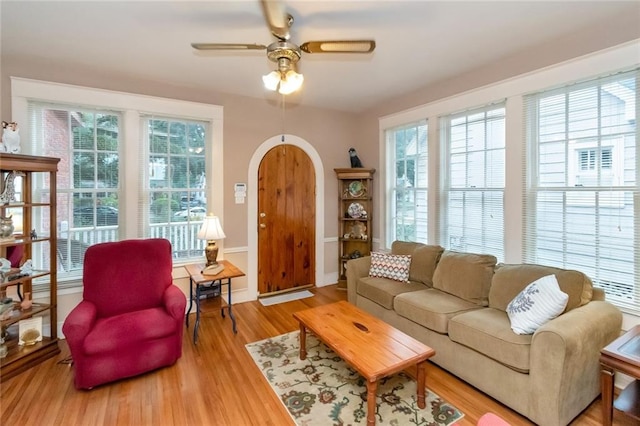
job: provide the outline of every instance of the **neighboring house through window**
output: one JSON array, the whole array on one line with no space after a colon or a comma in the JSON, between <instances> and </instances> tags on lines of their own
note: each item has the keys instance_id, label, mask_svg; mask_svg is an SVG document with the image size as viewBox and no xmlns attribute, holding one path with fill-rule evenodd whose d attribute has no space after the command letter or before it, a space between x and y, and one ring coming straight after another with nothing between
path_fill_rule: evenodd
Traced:
<instances>
[{"instance_id":1,"label":"neighboring house through window","mask_svg":"<svg viewBox=\"0 0 640 426\"><path fill-rule=\"evenodd\" d=\"M637 123L638 81L640 74L637 70L529 95L526 99L529 156L527 165L531 184L526 197L525 261L579 270L589 275L596 285L605 289L608 298L619 306L636 310L640 302L640 274L638 262L640 250L638 142Z\"/></svg>"}]
</instances>

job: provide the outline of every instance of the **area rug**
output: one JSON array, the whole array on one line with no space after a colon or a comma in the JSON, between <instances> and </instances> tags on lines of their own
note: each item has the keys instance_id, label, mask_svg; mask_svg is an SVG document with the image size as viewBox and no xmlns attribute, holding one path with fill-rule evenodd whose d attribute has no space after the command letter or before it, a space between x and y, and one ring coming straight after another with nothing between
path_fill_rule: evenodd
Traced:
<instances>
[{"instance_id":1,"label":"area rug","mask_svg":"<svg viewBox=\"0 0 640 426\"><path fill-rule=\"evenodd\" d=\"M258 299L263 306L269 306L277 304L310 297L315 295L309 291L305 290L303 291L298 291L281 294L279 295L262 298Z\"/></svg>"},{"instance_id":2,"label":"area rug","mask_svg":"<svg viewBox=\"0 0 640 426\"><path fill-rule=\"evenodd\" d=\"M307 334L307 359L303 361L299 359L299 332L296 331L245 345L248 351L298 426L327 425L345 425L366 424L367 407L366 396L366 380L351 368L334 352L312 334ZM377 391L376 425L450 425L463 417L463 413L431 391L426 391L426 409L418 409L416 397L416 382L404 372L380 380Z\"/></svg>"}]
</instances>

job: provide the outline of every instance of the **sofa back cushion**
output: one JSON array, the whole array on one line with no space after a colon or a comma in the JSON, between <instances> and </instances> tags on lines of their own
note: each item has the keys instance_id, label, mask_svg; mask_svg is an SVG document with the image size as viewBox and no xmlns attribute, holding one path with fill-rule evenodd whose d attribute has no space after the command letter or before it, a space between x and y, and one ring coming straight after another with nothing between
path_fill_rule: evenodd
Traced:
<instances>
[{"instance_id":1,"label":"sofa back cushion","mask_svg":"<svg viewBox=\"0 0 640 426\"><path fill-rule=\"evenodd\" d=\"M527 286L541 277L553 274L557 279L560 289L569 296L565 312L588 303L593 297L593 286L591 280L582 272L546 266L529 264L501 264L496 267L489 294L489 307L506 311L509 303Z\"/></svg>"},{"instance_id":2,"label":"sofa back cushion","mask_svg":"<svg viewBox=\"0 0 640 426\"><path fill-rule=\"evenodd\" d=\"M409 274L409 280L423 283L429 287L433 287L433 277L436 266L444 250L443 247L436 245L426 245L421 243L401 241L397 240L392 243L391 252L398 255L411 255L412 259Z\"/></svg>"},{"instance_id":3,"label":"sofa back cushion","mask_svg":"<svg viewBox=\"0 0 640 426\"><path fill-rule=\"evenodd\" d=\"M433 287L481 306L487 306L488 302L489 289L497 260L495 256L483 254L464 253L451 251L444 251L436 267L433 278Z\"/></svg>"}]
</instances>

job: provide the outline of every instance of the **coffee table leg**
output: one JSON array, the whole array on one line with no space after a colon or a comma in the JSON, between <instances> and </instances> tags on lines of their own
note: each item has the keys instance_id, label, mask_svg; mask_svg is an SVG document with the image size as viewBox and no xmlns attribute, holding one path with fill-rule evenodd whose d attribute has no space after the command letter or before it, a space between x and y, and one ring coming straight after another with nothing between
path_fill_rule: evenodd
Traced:
<instances>
[{"instance_id":1,"label":"coffee table leg","mask_svg":"<svg viewBox=\"0 0 640 426\"><path fill-rule=\"evenodd\" d=\"M417 403L419 408L423 409L426 407L425 396L425 368L426 362L420 362L417 366Z\"/></svg>"},{"instance_id":2,"label":"coffee table leg","mask_svg":"<svg viewBox=\"0 0 640 426\"><path fill-rule=\"evenodd\" d=\"M301 323L300 324L300 332L299 336L300 342L300 358L301 360L305 360L307 355L306 350L306 330L305 326Z\"/></svg>"},{"instance_id":3,"label":"coffee table leg","mask_svg":"<svg viewBox=\"0 0 640 426\"><path fill-rule=\"evenodd\" d=\"M367 425L371 426L375 425L376 419L375 421L376 409L376 401L377 381L368 380L367 383Z\"/></svg>"}]
</instances>

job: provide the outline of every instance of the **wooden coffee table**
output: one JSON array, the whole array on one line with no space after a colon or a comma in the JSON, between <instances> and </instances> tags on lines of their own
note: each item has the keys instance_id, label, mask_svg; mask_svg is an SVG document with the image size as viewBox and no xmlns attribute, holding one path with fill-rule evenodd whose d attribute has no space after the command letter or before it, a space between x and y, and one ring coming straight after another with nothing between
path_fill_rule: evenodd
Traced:
<instances>
[{"instance_id":1,"label":"wooden coffee table","mask_svg":"<svg viewBox=\"0 0 640 426\"><path fill-rule=\"evenodd\" d=\"M308 329L331 348L367 380L367 425L375 425L376 392L378 380L412 366L417 366L417 399L419 408L425 408L425 361L435 354L435 350L387 324L346 301L342 301L335 303L296 312L292 315L300 322L300 359L306 359L306 333Z\"/></svg>"}]
</instances>

